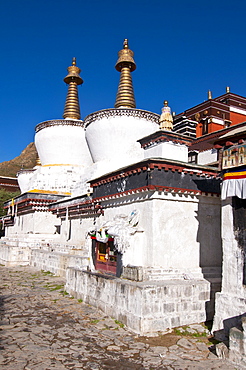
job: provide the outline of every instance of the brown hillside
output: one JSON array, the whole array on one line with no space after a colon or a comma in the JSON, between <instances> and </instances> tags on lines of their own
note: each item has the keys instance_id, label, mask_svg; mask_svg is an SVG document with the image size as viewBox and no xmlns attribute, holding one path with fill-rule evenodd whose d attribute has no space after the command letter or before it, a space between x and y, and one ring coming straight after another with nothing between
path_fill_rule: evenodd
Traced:
<instances>
[{"instance_id":1,"label":"brown hillside","mask_svg":"<svg viewBox=\"0 0 246 370\"><path fill-rule=\"evenodd\" d=\"M20 169L30 169L34 167L36 165L37 153L34 143L32 142L25 148L19 156L9 161L7 161L0 163L0 176L2 176L15 177L17 173Z\"/></svg>"}]
</instances>

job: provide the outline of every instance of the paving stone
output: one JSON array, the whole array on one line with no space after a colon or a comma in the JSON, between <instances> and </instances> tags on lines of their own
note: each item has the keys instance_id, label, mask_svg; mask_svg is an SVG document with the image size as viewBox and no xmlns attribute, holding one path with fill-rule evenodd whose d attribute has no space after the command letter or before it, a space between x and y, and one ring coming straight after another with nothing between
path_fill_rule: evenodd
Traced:
<instances>
[{"instance_id":1,"label":"paving stone","mask_svg":"<svg viewBox=\"0 0 246 370\"><path fill-rule=\"evenodd\" d=\"M160 346L157 346L149 348L149 351L159 355L163 357L164 356L166 355L168 350L167 347Z\"/></svg>"},{"instance_id":2,"label":"paving stone","mask_svg":"<svg viewBox=\"0 0 246 370\"><path fill-rule=\"evenodd\" d=\"M190 333L191 334L195 334L198 332L194 329L189 327L187 329L186 327L186 332Z\"/></svg>"},{"instance_id":3,"label":"paving stone","mask_svg":"<svg viewBox=\"0 0 246 370\"><path fill-rule=\"evenodd\" d=\"M144 364L157 366L161 365L162 361L162 359L158 357L153 357L147 361L144 362Z\"/></svg>"},{"instance_id":4,"label":"paving stone","mask_svg":"<svg viewBox=\"0 0 246 370\"><path fill-rule=\"evenodd\" d=\"M148 349L149 347L149 345L144 343L138 342L136 343L129 344L129 349L138 349L136 350Z\"/></svg>"},{"instance_id":5,"label":"paving stone","mask_svg":"<svg viewBox=\"0 0 246 370\"><path fill-rule=\"evenodd\" d=\"M175 369L171 366L168 366L168 364L163 363L163 365L167 365L165 366L165 370L173 370Z\"/></svg>"},{"instance_id":6,"label":"paving stone","mask_svg":"<svg viewBox=\"0 0 246 370\"><path fill-rule=\"evenodd\" d=\"M199 333L204 333L204 332L208 334L210 334L209 330L202 325L200 324L193 324L189 325L189 327L195 330Z\"/></svg>"},{"instance_id":7,"label":"paving stone","mask_svg":"<svg viewBox=\"0 0 246 370\"><path fill-rule=\"evenodd\" d=\"M158 339L154 338L155 344L151 342L151 338L140 338L128 330L113 318L107 316L99 310L95 308L63 295L57 290L51 291L52 287L64 284L64 279L51 275L46 275L32 267L22 267L6 268L0 265L0 286L4 287L4 293L0 298L0 330L1 342L0 365L5 370L48 370L57 369L120 370L139 370L156 369L160 370L211 369L234 370L235 367L228 362L221 360L208 349L205 344L194 338L185 338L177 335L176 344L170 346L158 345ZM200 323L188 327L198 333L204 333L204 327ZM179 327L180 332L188 330Z\"/></svg>"},{"instance_id":8,"label":"paving stone","mask_svg":"<svg viewBox=\"0 0 246 370\"><path fill-rule=\"evenodd\" d=\"M160 357L158 353L155 353L151 351L141 351L140 354L140 356L146 360L146 358Z\"/></svg>"},{"instance_id":9,"label":"paving stone","mask_svg":"<svg viewBox=\"0 0 246 370\"><path fill-rule=\"evenodd\" d=\"M96 344L102 348L105 348L109 346L109 345L113 345L113 342L111 341L102 341L104 342L100 342Z\"/></svg>"},{"instance_id":10,"label":"paving stone","mask_svg":"<svg viewBox=\"0 0 246 370\"><path fill-rule=\"evenodd\" d=\"M128 358L129 357L134 356L134 355L139 353L139 350L135 349L131 349L133 350L125 350L123 354L123 356Z\"/></svg>"},{"instance_id":11,"label":"paving stone","mask_svg":"<svg viewBox=\"0 0 246 370\"><path fill-rule=\"evenodd\" d=\"M208 356L208 359L213 359L218 360L218 358L214 353L210 352Z\"/></svg>"},{"instance_id":12,"label":"paving stone","mask_svg":"<svg viewBox=\"0 0 246 370\"><path fill-rule=\"evenodd\" d=\"M121 346L120 347L126 346L124 342L123 342L117 338L114 340L114 344L117 346Z\"/></svg>"},{"instance_id":13,"label":"paving stone","mask_svg":"<svg viewBox=\"0 0 246 370\"><path fill-rule=\"evenodd\" d=\"M108 346L107 349L109 351L120 351L121 349L121 348L115 345L110 345L112 346Z\"/></svg>"},{"instance_id":14,"label":"paving stone","mask_svg":"<svg viewBox=\"0 0 246 370\"><path fill-rule=\"evenodd\" d=\"M189 340L185 338L182 338L177 341L177 345L182 347L186 349L189 349L194 348L192 343Z\"/></svg>"},{"instance_id":15,"label":"paving stone","mask_svg":"<svg viewBox=\"0 0 246 370\"><path fill-rule=\"evenodd\" d=\"M205 352L209 353L209 350L206 344L201 342L197 342L196 344L196 348L201 351L207 351Z\"/></svg>"}]
</instances>

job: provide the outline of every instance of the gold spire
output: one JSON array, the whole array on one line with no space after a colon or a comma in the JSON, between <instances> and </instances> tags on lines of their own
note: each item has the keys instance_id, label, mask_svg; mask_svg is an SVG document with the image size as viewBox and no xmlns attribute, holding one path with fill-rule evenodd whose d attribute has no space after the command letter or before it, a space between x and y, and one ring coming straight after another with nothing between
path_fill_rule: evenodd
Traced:
<instances>
[{"instance_id":1,"label":"gold spire","mask_svg":"<svg viewBox=\"0 0 246 370\"><path fill-rule=\"evenodd\" d=\"M117 71L121 72L119 85L116 98L115 107L116 108L122 107L135 108L136 106L131 76L131 72L135 70L136 66L135 62L133 58L134 52L129 49L128 45L128 41L126 38L124 41L124 48L118 52L118 59L115 67Z\"/></svg>"},{"instance_id":2,"label":"gold spire","mask_svg":"<svg viewBox=\"0 0 246 370\"><path fill-rule=\"evenodd\" d=\"M173 127L173 118L171 114L171 110L169 106L168 108L168 102L166 99L164 102L164 106L162 109L162 114L161 114L159 122L160 126L159 128L162 130L172 131Z\"/></svg>"},{"instance_id":3,"label":"gold spire","mask_svg":"<svg viewBox=\"0 0 246 370\"><path fill-rule=\"evenodd\" d=\"M212 91L210 90L208 90L208 100L211 100L212 98Z\"/></svg>"},{"instance_id":4,"label":"gold spire","mask_svg":"<svg viewBox=\"0 0 246 370\"><path fill-rule=\"evenodd\" d=\"M41 161L38 155L37 154L36 161L36 166L41 166Z\"/></svg>"},{"instance_id":5,"label":"gold spire","mask_svg":"<svg viewBox=\"0 0 246 370\"><path fill-rule=\"evenodd\" d=\"M82 78L78 74L82 71L76 65L76 58L73 58L72 62L72 66L69 66L67 70L68 70L68 75L64 78L64 82L69 85L66 100L63 117L66 119L66 118L75 119L80 119L80 109L79 102L77 85L81 85L83 82Z\"/></svg>"}]
</instances>

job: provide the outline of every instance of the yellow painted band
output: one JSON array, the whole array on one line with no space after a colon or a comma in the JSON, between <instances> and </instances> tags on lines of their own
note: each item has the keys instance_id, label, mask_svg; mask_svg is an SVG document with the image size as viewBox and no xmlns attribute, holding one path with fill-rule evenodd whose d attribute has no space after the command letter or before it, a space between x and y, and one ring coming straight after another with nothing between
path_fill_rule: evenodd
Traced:
<instances>
[{"instance_id":1,"label":"yellow painted band","mask_svg":"<svg viewBox=\"0 0 246 370\"><path fill-rule=\"evenodd\" d=\"M60 195L58 194L65 195L71 195L71 193L69 192L67 192L53 191L47 190L34 189L27 191L30 193L36 193L51 194L56 194Z\"/></svg>"},{"instance_id":2,"label":"yellow painted band","mask_svg":"<svg viewBox=\"0 0 246 370\"><path fill-rule=\"evenodd\" d=\"M235 176L241 176L246 175L246 171L241 171L243 172L229 172L224 174L224 177Z\"/></svg>"},{"instance_id":3,"label":"yellow painted band","mask_svg":"<svg viewBox=\"0 0 246 370\"><path fill-rule=\"evenodd\" d=\"M48 164L46 165L42 165L42 167L58 166L70 166L77 167L75 166L80 167L80 165L70 164Z\"/></svg>"}]
</instances>

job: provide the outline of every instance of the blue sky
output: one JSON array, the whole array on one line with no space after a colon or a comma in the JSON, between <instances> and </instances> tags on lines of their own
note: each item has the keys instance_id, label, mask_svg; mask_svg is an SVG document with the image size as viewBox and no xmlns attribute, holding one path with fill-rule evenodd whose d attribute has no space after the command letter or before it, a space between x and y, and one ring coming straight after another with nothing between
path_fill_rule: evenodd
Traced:
<instances>
[{"instance_id":1,"label":"blue sky","mask_svg":"<svg viewBox=\"0 0 246 370\"><path fill-rule=\"evenodd\" d=\"M82 70L81 75L85 83L79 87L79 93L82 119L90 113L103 109L113 107L119 80L119 73L114 68L118 52L122 47L124 38L128 38L130 48L134 51L137 70L132 74L137 108L160 113L163 101L167 99L172 110L178 113L207 99L207 90L211 89L214 97L223 94L226 86L230 86L232 92L246 97L246 49L245 26L246 0L223 1L219 0L133 0L129 1L87 0L0 0L0 12L1 16L0 29L1 50L0 121L1 133L0 162L13 159L34 139L34 127L40 122L51 119L62 118L67 89L63 81L73 57L77 57L77 64Z\"/></svg>"}]
</instances>

